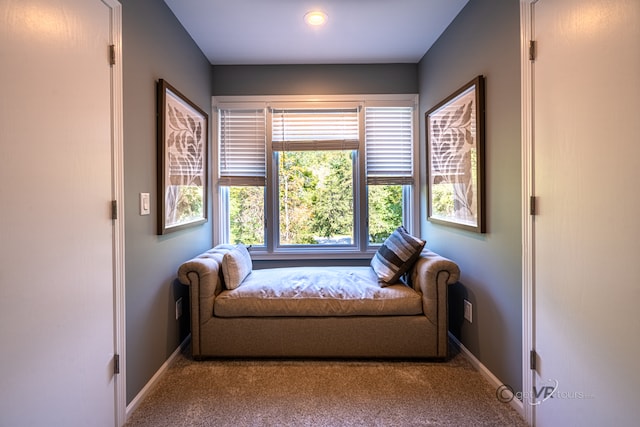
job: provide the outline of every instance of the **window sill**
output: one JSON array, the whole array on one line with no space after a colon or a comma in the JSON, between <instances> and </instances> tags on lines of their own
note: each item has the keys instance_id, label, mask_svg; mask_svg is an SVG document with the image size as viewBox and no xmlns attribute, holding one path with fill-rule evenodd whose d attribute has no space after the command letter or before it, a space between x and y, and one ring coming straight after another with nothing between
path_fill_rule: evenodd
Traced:
<instances>
[{"instance_id":1,"label":"window sill","mask_svg":"<svg viewBox=\"0 0 640 427\"><path fill-rule=\"evenodd\" d=\"M300 250L280 250L271 253L256 249L250 250L251 258L258 261L287 260L344 260L353 259L355 260L370 259L375 255L377 249L370 249L366 251L350 250L324 250L320 251Z\"/></svg>"}]
</instances>

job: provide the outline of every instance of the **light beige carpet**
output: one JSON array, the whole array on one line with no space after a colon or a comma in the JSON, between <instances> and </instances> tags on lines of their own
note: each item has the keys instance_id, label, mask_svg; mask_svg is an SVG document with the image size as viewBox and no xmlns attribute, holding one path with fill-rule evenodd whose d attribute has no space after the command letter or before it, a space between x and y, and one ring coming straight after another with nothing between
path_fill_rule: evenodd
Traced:
<instances>
[{"instance_id":1,"label":"light beige carpet","mask_svg":"<svg viewBox=\"0 0 640 427\"><path fill-rule=\"evenodd\" d=\"M508 405L498 401L495 390L472 366L465 357L455 350L447 362L392 361L270 360L222 360L192 361L188 347L176 360L159 382L129 418L126 427L190 426L401 426L526 426L525 421Z\"/></svg>"}]
</instances>

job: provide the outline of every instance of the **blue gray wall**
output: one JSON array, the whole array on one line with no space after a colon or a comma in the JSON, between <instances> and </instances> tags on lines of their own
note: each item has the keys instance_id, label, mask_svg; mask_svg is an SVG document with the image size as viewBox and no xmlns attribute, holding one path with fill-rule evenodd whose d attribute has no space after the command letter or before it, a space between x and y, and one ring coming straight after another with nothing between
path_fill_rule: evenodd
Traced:
<instances>
[{"instance_id":1,"label":"blue gray wall","mask_svg":"<svg viewBox=\"0 0 640 427\"><path fill-rule=\"evenodd\" d=\"M179 263L211 247L211 223L162 236L156 234L157 225L156 116L156 81L161 78L166 80L206 112L210 111L211 95L210 64L162 0L123 0L123 49L124 141L126 232L125 252L126 260L126 362L128 403L136 396L188 334L188 319L186 315L179 321L175 321L175 300L182 296L187 309L188 289L174 282ZM151 197L151 216L139 216L139 196L140 192L149 192Z\"/></svg>"},{"instance_id":2,"label":"blue gray wall","mask_svg":"<svg viewBox=\"0 0 640 427\"><path fill-rule=\"evenodd\" d=\"M486 208L487 234L477 234L431 223L426 220L426 169L422 170L422 233L433 250L456 261L461 267L462 274L459 285L450 286L450 330L494 375L517 390L522 390L521 354L522 336L521 270L521 153L519 15L519 2L511 0L471 0L419 63L419 82L422 149L425 149L424 113L480 73L486 77ZM473 305L473 324L462 320L462 301L466 297Z\"/></svg>"},{"instance_id":3,"label":"blue gray wall","mask_svg":"<svg viewBox=\"0 0 640 427\"><path fill-rule=\"evenodd\" d=\"M355 65L266 65L212 66L212 81L213 95L219 96L246 95L324 95L418 93L417 64L359 64Z\"/></svg>"}]
</instances>

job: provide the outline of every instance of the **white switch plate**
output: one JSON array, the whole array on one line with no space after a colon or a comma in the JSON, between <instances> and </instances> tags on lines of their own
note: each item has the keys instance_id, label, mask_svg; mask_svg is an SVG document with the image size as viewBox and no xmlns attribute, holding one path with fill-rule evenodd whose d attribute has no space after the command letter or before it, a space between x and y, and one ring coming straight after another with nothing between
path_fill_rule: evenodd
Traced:
<instances>
[{"instance_id":1,"label":"white switch plate","mask_svg":"<svg viewBox=\"0 0 640 427\"><path fill-rule=\"evenodd\" d=\"M464 302L464 318L471 323L472 323L473 313L472 303L465 299Z\"/></svg>"},{"instance_id":2,"label":"white switch plate","mask_svg":"<svg viewBox=\"0 0 640 427\"><path fill-rule=\"evenodd\" d=\"M150 214L150 210L149 193L140 193L140 215L148 215Z\"/></svg>"},{"instance_id":3,"label":"white switch plate","mask_svg":"<svg viewBox=\"0 0 640 427\"><path fill-rule=\"evenodd\" d=\"M182 297L180 297L176 302L176 320L177 320L181 317L183 312L182 305Z\"/></svg>"}]
</instances>

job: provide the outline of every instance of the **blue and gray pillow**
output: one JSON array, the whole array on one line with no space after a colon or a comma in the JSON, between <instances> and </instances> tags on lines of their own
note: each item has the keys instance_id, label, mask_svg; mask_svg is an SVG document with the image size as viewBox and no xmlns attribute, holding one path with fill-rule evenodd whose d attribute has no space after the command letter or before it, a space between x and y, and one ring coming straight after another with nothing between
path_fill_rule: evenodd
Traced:
<instances>
[{"instance_id":1,"label":"blue and gray pillow","mask_svg":"<svg viewBox=\"0 0 640 427\"><path fill-rule=\"evenodd\" d=\"M371 261L371 266L380 280L383 282L383 286L396 283L403 274L410 269L419 256L426 243L426 242L412 235L401 225L388 237L375 254Z\"/></svg>"}]
</instances>

